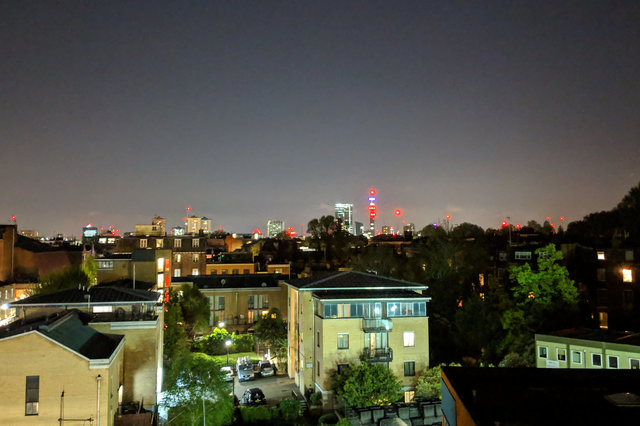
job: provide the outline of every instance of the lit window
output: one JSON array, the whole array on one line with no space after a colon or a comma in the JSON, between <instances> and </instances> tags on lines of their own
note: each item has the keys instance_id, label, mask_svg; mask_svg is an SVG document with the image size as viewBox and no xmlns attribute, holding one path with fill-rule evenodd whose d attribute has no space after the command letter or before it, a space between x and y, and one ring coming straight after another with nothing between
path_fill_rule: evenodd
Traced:
<instances>
[{"instance_id":1,"label":"lit window","mask_svg":"<svg viewBox=\"0 0 640 426\"><path fill-rule=\"evenodd\" d=\"M181 248L181 242L182 240L178 238L177 238L175 239L174 240L174 248Z\"/></svg>"},{"instance_id":2,"label":"lit window","mask_svg":"<svg viewBox=\"0 0 640 426\"><path fill-rule=\"evenodd\" d=\"M404 364L404 376L408 377L411 376L415 376L415 361L405 361Z\"/></svg>"},{"instance_id":3,"label":"lit window","mask_svg":"<svg viewBox=\"0 0 640 426\"><path fill-rule=\"evenodd\" d=\"M164 258L158 258L157 261L157 269L158 271L162 271L163 270L164 262Z\"/></svg>"},{"instance_id":4,"label":"lit window","mask_svg":"<svg viewBox=\"0 0 640 426\"><path fill-rule=\"evenodd\" d=\"M156 248L163 248L163 240L161 239L157 239L156 242Z\"/></svg>"},{"instance_id":5,"label":"lit window","mask_svg":"<svg viewBox=\"0 0 640 426\"><path fill-rule=\"evenodd\" d=\"M140 239L140 248L147 248L147 239Z\"/></svg>"},{"instance_id":6,"label":"lit window","mask_svg":"<svg viewBox=\"0 0 640 426\"><path fill-rule=\"evenodd\" d=\"M215 309L218 310L224 310L225 308L225 296L215 296Z\"/></svg>"},{"instance_id":7,"label":"lit window","mask_svg":"<svg viewBox=\"0 0 640 426\"><path fill-rule=\"evenodd\" d=\"M404 346L407 347L411 347L415 346L415 334L412 330L408 332L404 332L403 334Z\"/></svg>"},{"instance_id":8,"label":"lit window","mask_svg":"<svg viewBox=\"0 0 640 426\"><path fill-rule=\"evenodd\" d=\"M191 275L197 276L198 274L199 276L199 269L197 268L193 268L192 271Z\"/></svg>"},{"instance_id":9,"label":"lit window","mask_svg":"<svg viewBox=\"0 0 640 426\"><path fill-rule=\"evenodd\" d=\"M25 410L25 416L31 416L38 415L39 395L39 376L26 376L26 387Z\"/></svg>"},{"instance_id":10,"label":"lit window","mask_svg":"<svg viewBox=\"0 0 640 426\"><path fill-rule=\"evenodd\" d=\"M538 348L538 354L540 358L547 358L548 356L548 348L543 346L542 346Z\"/></svg>"},{"instance_id":11,"label":"lit window","mask_svg":"<svg viewBox=\"0 0 640 426\"><path fill-rule=\"evenodd\" d=\"M627 268L623 268L622 270L623 282L633 282L632 270Z\"/></svg>"},{"instance_id":12,"label":"lit window","mask_svg":"<svg viewBox=\"0 0 640 426\"><path fill-rule=\"evenodd\" d=\"M413 401L415 396L415 391L405 391L404 394L404 402L407 403Z\"/></svg>"},{"instance_id":13,"label":"lit window","mask_svg":"<svg viewBox=\"0 0 640 426\"><path fill-rule=\"evenodd\" d=\"M92 307L93 313L111 313L112 311L112 306L94 306Z\"/></svg>"},{"instance_id":14,"label":"lit window","mask_svg":"<svg viewBox=\"0 0 640 426\"><path fill-rule=\"evenodd\" d=\"M600 260L605 260L605 252L603 251L598 251L597 254L597 259Z\"/></svg>"},{"instance_id":15,"label":"lit window","mask_svg":"<svg viewBox=\"0 0 640 426\"><path fill-rule=\"evenodd\" d=\"M181 263L181 254L176 254L175 256L175 260L177 263Z\"/></svg>"},{"instance_id":16,"label":"lit window","mask_svg":"<svg viewBox=\"0 0 640 426\"><path fill-rule=\"evenodd\" d=\"M337 345L337 349L348 349L349 347L349 334L347 333L338 333Z\"/></svg>"},{"instance_id":17,"label":"lit window","mask_svg":"<svg viewBox=\"0 0 640 426\"><path fill-rule=\"evenodd\" d=\"M180 277L181 275L181 269L177 268L175 269L174 270L174 277Z\"/></svg>"},{"instance_id":18,"label":"lit window","mask_svg":"<svg viewBox=\"0 0 640 426\"><path fill-rule=\"evenodd\" d=\"M601 354L592 354L592 365L595 366L601 367L602 365L602 358Z\"/></svg>"},{"instance_id":19,"label":"lit window","mask_svg":"<svg viewBox=\"0 0 640 426\"><path fill-rule=\"evenodd\" d=\"M192 259L193 263L195 263L199 262L199 254L197 253L193 254L192 255Z\"/></svg>"},{"instance_id":20,"label":"lit window","mask_svg":"<svg viewBox=\"0 0 640 426\"><path fill-rule=\"evenodd\" d=\"M613 369L618 369L618 357L616 356L608 356L607 358L608 364L608 368Z\"/></svg>"},{"instance_id":21,"label":"lit window","mask_svg":"<svg viewBox=\"0 0 640 426\"><path fill-rule=\"evenodd\" d=\"M163 286L163 282L164 282L163 278L163 274L159 273L161 274L157 274L157 286L158 288L162 288Z\"/></svg>"},{"instance_id":22,"label":"lit window","mask_svg":"<svg viewBox=\"0 0 640 426\"><path fill-rule=\"evenodd\" d=\"M635 359L631 358L629 359L630 363L630 369L640 369L640 359Z\"/></svg>"},{"instance_id":23,"label":"lit window","mask_svg":"<svg viewBox=\"0 0 640 426\"><path fill-rule=\"evenodd\" d=\"M560 361L566 361L566 349L557 349L557 360Z\"/></svg>"},{"instance_id":24,"label":"lit window","mask_svg":"<svg viewBox=\"0 0 640 426\"><path fill-rule=\"evenodd\" d=\"M572 351L572 363L577 364L582 364L582 353L579 351Z\"/></svg>"},{"instance_id":25,"label":"lit window","mask_svg":"<svg viewBox=\"0 0 640 426\"><path fill-rule=\"evenodd\" d=\"M192 247L199 247L199 239L193 239L192 242Z\"/></svg>"},{"instance_id":26,"label":"lit window","mask_svg":"<svg viewBox=\"0 0 640 426\"><path fill-rule=\"evenodd\" d=\"M604 329L608 329L608 313L602 311L598 313L599 315L599 320L600 328Z\"/></svg>"}]
</instances>

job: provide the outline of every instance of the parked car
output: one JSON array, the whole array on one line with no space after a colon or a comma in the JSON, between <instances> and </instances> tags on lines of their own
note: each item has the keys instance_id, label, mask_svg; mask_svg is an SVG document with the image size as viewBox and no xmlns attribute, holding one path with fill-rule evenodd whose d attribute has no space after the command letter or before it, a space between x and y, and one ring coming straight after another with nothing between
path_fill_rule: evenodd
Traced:
<instances>
[{"instance_id":1,"label":"parked car","mask_svg":"<svg viewBox=\"0 0 640 426\"><path fill-rule=\"evenodd\" d=\"M262 377L273 376L275 372L273 366L269 361L264 361L264 360L259 362L259 370Z\"/></svg>"},{"instance_id":2,"label":"parked car","mask_svg":"<svg viewBox=\"0 0 640 426\"><path fill-rule=\"evenodd\" d=\"M228 366L225 366L221 368L221 372L225 375L224 378L225 381L230 382L234 380L233 375L234 377L234 373L232 367Z\"/></svg>"},{"instance_id":3,"label":"parked car","mask_svg":"<svg viewBox=\"0 0 640 426\"><path fill-rule=\"evenodd\" d=\"M241 405L250 406L262 405L266 405L267 403L266 399L263 392L260 388L249 388L251 389L246 389L240 401Z\"/></svg>"},{"instance_id":4,"label":"parked car","mask_svg":"<svg viewBox=\"0 0 640 426\"><path fill-rule=\"evenodd\" d=\"M254 378L254 374L253 365L249 357L245 356L246 357L240 357L237 359L236 368L238 377L238 381L252 380Z\"/></svg>"}]
</instances>

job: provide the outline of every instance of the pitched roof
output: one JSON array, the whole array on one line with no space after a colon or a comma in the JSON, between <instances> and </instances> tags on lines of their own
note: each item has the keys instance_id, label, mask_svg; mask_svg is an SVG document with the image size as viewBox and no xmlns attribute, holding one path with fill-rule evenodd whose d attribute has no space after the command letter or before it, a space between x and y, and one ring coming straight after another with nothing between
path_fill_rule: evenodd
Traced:
<instances>
[{"instance_id":1,"label":"pitched roof","mask_svg":"<svg viewBox=\"0 0 640 426\"><path fill-rule=\"evenodd\" d=\"M314 291L313 296L319 299L327 300L328 299L377 299L430 299L429 297L411 290L400 289L396 290L363 290L331 291Z\"/></svg>"},{"instance_id":2,"label":"pitched roof","mask_svg":"<svg viewBox=\"0 0 640 426\"><path fill-rule=\"evenodd\" d=\"M126 288L106 287L94 286L87 290L79 289L70 289L48 294L41 294L10 303L12 307L42 305L62 305L85 304L89 303L94 304L122 304L145 303L156 303L159 297L158 293L143 290Z\"/></svg>"},{"instance_id":3,"label":"pitched roof","mask_svg":"<svg viewBox=\"0 0 640 426\"><path fill-rule=\"evenodd\" d=\"M418 290L427 289L426 285L357 271L346 271L342 272L326 272L317 274L313 277L289 280L283 280L289 285L303 291L322 290L360 290L364 289L368 290L375 289L381 290L386 289L403 289Z\"/></svg>"},{"instance_id":4,"label":"pitched roof","mask_svg":"<svg viewBox=\"0 0 640 426\"><path fill-rule=\"evenodd\" d=\"M38 318L37 320L24 323L13 323L9 326L0 329L0 339L11 337L34 331L91 360L110 358L117 349L125 336L120 335L101 333L91 327L86 325L81 318L82 314L74 309L70 311L61 311L49 316Z\"/></svg>"}]
</instances>

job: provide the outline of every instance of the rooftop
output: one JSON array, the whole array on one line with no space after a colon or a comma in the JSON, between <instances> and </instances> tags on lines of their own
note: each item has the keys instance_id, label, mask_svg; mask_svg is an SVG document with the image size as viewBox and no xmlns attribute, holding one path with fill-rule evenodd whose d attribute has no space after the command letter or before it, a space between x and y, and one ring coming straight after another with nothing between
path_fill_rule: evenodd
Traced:
<instances>
[{"instance_id":1,"label":"rooftop","mask_svg":"<svg viewBox=\"0 0 640 426\"><path fill-rule=\"evenodd\" d=\"M109 359L125 336L101 333L86 325L82 315L76 310L71 311L63 311L25 323L16 323L0 329L0 340L6 338L34 331L55 341L65 347L89 359Z\"/></svg>"},{"instance_id":2,"label":"rooftop","mask_svg":"<svg viewBox=\"0 0 640 426\"><path fill-rule=\"evenodd\" d=\"M627 370L557 369L516 368L476 368L442 367L443 375L447 377L461 401L477 425L520 425L579 424L584 425L635 424L640 414L637 398L640 393L640 371ZM443 414L447 415L445 390L443 386Z\"/></svg>"},{"instance_id":3,"label":"rooftop","mask_svg":"<svg viewBox=\"0 0 640 426\"><path fill-rule=\"evenodd\" d=\"M400 280L357 271L345 271L343 272L326 272L314 275L313 277L288 280L283 280L289 285L303 291L322 290L371 290L375 289L382 290L399 289L422 290L429 288L423 284Z\"/></svg>"},{"instance_id":4,"label":"rooftop","mask_svg":"<svg viewBox=\"0 0 640 426\"><path fill-rule=\"evenodd\" d=\"M640 346L640 333L624 331L618 331L603 329L571 328L538 335L541 336L547 335L557 337L579 339L597 342L604 342Z\"/></svg>"},{"instance_id":5,"label":"rooftop","mask_svg":"<svg viewBox=\"0 0 640 426\"><path fill-rule=\"evenodd\" d=\"M89 302L92 304L127 304L142 303L153 304L158 302L159 293L136 289L127 288L107 287L95 286L88 289L73 289L65 290L53 293L36 295L31 297L10 303L9 305L13 307L32 306L47 306L58 305L65 306L77 304L86 304Z\"/></svg>"},{"instance_id":6,"label":"rooftop","mask_svg":"<svg viewBox=\"0 0 640 426\"><path fill-rule=\"evenodd\" d=\"M314 291L313 296L319 299L325 300L332 299L336 300L343 299L405 299L409 298L413 299L416 298L427 299L426 296L411 290L406 290L401 289L397 290L360 290L338 291Z\"/></svg>"},{"instance_id":7,"label":"rooftop","mask_svg":"<svg viewBox=\"0 0 640 426\"><path fill-rule=\"evenodd\" d=\"M231 288L246 288L269 287L278 287L280 274L244 274L242 275L205 275L182 277L172 277L172 284L188 283L192 283L200 289Z\"/></svg>"}]
</instances>

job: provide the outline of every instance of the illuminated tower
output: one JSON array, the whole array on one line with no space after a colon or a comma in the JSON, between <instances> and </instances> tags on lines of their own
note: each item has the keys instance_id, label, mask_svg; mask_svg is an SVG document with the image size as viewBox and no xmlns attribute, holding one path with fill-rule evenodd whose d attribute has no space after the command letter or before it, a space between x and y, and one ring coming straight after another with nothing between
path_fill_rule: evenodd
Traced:
<instances>
[{"instance_id":1,"label":"illuminated tower","mask_svg":"<svg viewBox=\"0 0 640 426\"><path fill-rule=\"evenodd\" d=\"M375 219L377 215L376 198L376 191L373 187L369 191L369 198L368 196L369 205L368 207L370 219L369 220L369 237L372 238L375 234Z\"/></svg>"},{"instance_id":2,"label":"illuminated tower","mask_svg":"<svg viewBox=\"0 0 640 426\"><path fill-rule=\"evenodd\" d=\"M342 230L346 231L352 234L355 234L355 231L353 221L353 204L349 203L335 203L334 208L335 214L335 218L342 223Z\"/></svg>"}]
</instances>

